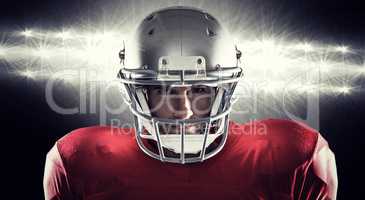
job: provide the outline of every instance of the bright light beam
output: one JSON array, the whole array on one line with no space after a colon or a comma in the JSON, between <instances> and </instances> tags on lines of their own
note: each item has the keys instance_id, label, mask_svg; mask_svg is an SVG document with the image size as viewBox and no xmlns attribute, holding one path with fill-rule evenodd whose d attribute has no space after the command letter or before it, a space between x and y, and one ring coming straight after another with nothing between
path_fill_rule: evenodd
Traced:
<instances>
[{"instance_id":1,"label":"bright light beam","mask_svg":"<svg viewBox=\"0 0 365 200\"><path fill-rule=\"evenodd\" d=\"M34 79L36 74L35 73L35 72L28 70L24 71L22 71L21 70L20 75L26 77L27 78Z\"/></svg>"},{"instance_id":2,"label":"bright light beam","mask_svg":"<svg viewBox=\"0 0 365 200\"><path fill-rule=\"evenodd\" d=\"M351 87L347 86L344 86L337 88L337 91L344 94L349 94L351 91Z\"/></svg>"},{"instance_id":3,"label":"bright light beam","mask_svg":"<svg viewBox=\"0 0 365 200\"><path fill-rule=\"evenodd\" d=\"M343 54L345 54L349 52L349 48L346 46L337 46L339 47L335 47L335 50L342 53Z\"/></svg>"},{"instance_id":4,"label":"bright light beam","mask_svg":"<svg viewBox=\"0 0 365 200\"><path fill-rule=\"evenodd\" d=\"M26 37L32 37L33 35L33 31L29 30L26 30L24 31L20 34Z\"/></svg>"},{"instance_id":5,"label":"bright light beam","mask_svg":"<svg viewBox=\"0 0 365 200\"><path fill-rule=\"evenodd\" d=\"M0 47L0 56L2 57L6 55L6 50L4 48Z\"/></svg>"},{"instance_id":6,"label":"bright light beam","mask_svg":"<svg viewBox=\"0 0 365 200\"><path fill-rule=\"evenodd\" d=\"M50 58L51 54L51 51L48 49L45 48L42 48L38 49L36 52L35 50L35 55L40 57L43 58Z\"/></svg>"},{"instance_id":7,"label":"bright light beam","mask_svg":"<svg viewBox=\"0 0 365 200\"><path fill-rule=\"evenodd\" d=\"M350 82L353 77L354 79L360 75L365 74L365 70L347 60L349 62L342 62L331 55L335 52L345 53L350 51L348 46L342 46L311 44L307 42L299 43L288 42L283 39L272 36L267 38L262 38L255 40L245 40L240 42L238 37L235 40L236 44L245 47L245 57L244 62L246 75L245 81L249 83L258 84L265 82L270 83L258 90L275 95L279 95L286 90L294 97L300 95L319 89L322 94L349 94L352 90L350 86L344 86L330 79L334 80L347 74ZM115 77L115 72L119 67L119 60L117 55L121 46L117 41L127 40L128 37L121 36L119 31L109 31L96 33L67 31L55 32L42 31L38 32L27 30L22 34L27 37L37 36L37 40L32 41L32 44L15 46L10 49L7 44L0 44L0 56L12 56L10 62L21 63L25 60L32 59L23 63L43 62L38 58L47 59L47 65L42 65L42 76L35 75L34 71L18 71L18 73L26 77L34 79L52 77L52 73L64 69L74 69L97 70L101 77L100 80L110 80ZM315 75L316 70L323 72L322 77L322 83L316 83ZM303 78L302 74L307 74L306 83L300 82ZM295 50L311 53L305 55ZM69 41L66 43L60 42L60 39ZM345 72L342 70L345 66L348 70Z\"/></svg>"},{"instance_id":8,"label":"bright light beam","mask_svg":"<svg viewBox=\"0 0 365 200\"><path fill-rule=\"evenodd\" d=\"M66 40L71 38L71 33L67 31L63 31L61 32L56 34L57 39L58 38L61 38L62 40Z\"/></svg>"},{"instance_id":9,"label":"bright light beam","mask_svg":"<svg viewBox=\"0 0 365 200\"><path fill-rule=\"evenodd\" d=\"M314 50L313 46L311 44L307 43L303 43L298 45L297 46L296 48L300 50L303 50L305 52L309 52Z\"/></svg>"}]
</instances>

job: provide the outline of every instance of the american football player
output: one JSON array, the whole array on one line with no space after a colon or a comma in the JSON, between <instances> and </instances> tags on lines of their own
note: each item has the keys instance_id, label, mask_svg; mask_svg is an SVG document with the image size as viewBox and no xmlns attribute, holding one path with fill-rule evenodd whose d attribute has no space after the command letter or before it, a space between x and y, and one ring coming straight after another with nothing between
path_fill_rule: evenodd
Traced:
<instances>
[{"instance_id":1,"label":"american football player","mask_svg":"<svg viewBox=\"0 0 365 200\"><path fill-rule=\"evenodd\" d=\"M326 141L317 131L301 123L289 120L275 119L256 120L242 125L228 119L232 105L235 100L234 93L237 84L243 74L240 61L242 53L233 43L217 19L204 11L185 7L170 7L153 13L146 17L137 28L134 41L125 44L119 55L122 67L118 75L121 83L124 98L134 116L134 129L103 126L96 126L77 129L59 139L47 155L44 176L45 200L71 200L75 199L96 200L139 199L233 199L254 200L259 199L298 200L332 200L336 199L337 181L335 158Z\"/></svg>"}]
</instances>

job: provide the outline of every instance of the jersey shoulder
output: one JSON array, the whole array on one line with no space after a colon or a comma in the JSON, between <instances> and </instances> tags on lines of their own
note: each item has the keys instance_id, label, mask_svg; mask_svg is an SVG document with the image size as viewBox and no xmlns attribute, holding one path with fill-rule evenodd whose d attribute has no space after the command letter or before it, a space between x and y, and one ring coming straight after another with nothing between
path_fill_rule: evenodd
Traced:
<instances>
[{"instance_id":1,"label":"jersey shoulder","mask_svg":"<svg viewBox=\"0 0 365 200\"><path fill-rule=\"evenodd\" d=\"M87 164L92 160L99 160L99 158L107 158L114 155L119 154L123 154L128 155L128 151L130 151L135 146L134 131L133 129L118 128L106 126L93 126L91 127L79 128L67 134L56 142L57 147L60 155L63 160L68 166L73 167L70 165L83 163Z\"/></svg>"},{"instance_id":2,"label":"jersey shoulder","mask_svg":"<svg viewBox=\"0 0 365 200\"><path fill-rule=\"evenodd\" d=\"M303 123L297 121L282 119L265 119L242 124L232 123L231 133L232 132L239 138L236 147L247 148L243 146L252 146L254 151L257 153L263 154L262 157L265 157L270 162L280 163L281 167L278 168L292 168L310 160L312 158L316 148L320 134L314 129Z\"/></svg>"}]
</instances>

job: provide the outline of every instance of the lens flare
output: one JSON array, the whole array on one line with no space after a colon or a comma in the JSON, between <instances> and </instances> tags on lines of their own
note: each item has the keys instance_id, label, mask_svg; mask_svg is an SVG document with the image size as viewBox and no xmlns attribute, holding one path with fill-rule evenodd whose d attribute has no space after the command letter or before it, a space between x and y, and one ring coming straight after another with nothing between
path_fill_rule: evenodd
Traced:
<instances>
[{"instance_id":1,"label":"lens flare","mask_svg":"<svg viewBox=\"0 0 365 200\"><path fill-rule=\"evenodd\" d=\"M306 42L299 43L272 36L254 40L240 40L239 37L235 37L235 43L243 50L244 54L242 59L246 75L244 79L246 83L253 85L265 85L257 89L266 93L279 94L288 91L297 95L301 95L305 92L317 88L323 93L343 93L348 94L352 91L350 86L331 83L331 78L345 77L350 80L347 82L351 85L352 79L365 75L364 68L352 62L351 58L339 57L335 54L339 52L343 54L353 52L349 46L322 45ZM97 70L99 76L98 80L110 81L115 79L115 74L120 67L120 63L118 57L118 53L122 47L123 41L128 41L128 37L118 31L106 31L94 33L83 31L78 32L73 30L63 31L57 33L49 31L38 32L28 29L21 34L27 37L33 37L37 36L37 39L32 41L14 45L10 48L5 48L12 44L2 44L0 48L0 56L11 62L28 61L22 63L31 63L43 61L42 74L42 79L49 77L56 71L73 68L74 69L81 69ZM24 76L33 78L35 81L37 77L32 72L19 70L18 73ZM320 75L322 82L315 84L311 83L315 79ZM307 83L302 83L301 76L306 76ZM29 65L23 68L29 70ZM43 63L47 60L47 66ZM68 78L67 81L73 81Z\"/></svg>"},{"instance_id":2,"label":"lens flare","mask_svg":"<svg viewBox=\"0 0 365 200\"><path fill-rule=\"evenodd\" d=\"M22 35L26 37L32 37L33 35L33 31L29 30L24 30L26 31L21 32L21 36Z\"/></svg>"}]
</instances>

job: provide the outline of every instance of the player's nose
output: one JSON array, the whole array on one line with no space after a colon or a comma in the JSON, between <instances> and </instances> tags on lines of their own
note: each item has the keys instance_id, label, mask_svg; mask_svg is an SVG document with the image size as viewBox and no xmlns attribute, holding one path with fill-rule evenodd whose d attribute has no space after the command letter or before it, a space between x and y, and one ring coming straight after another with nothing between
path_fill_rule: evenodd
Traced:
<instances>
[{"instance_id":1,"label":"player's nose","mask_svg":"<svg viewBox=\"0 0 365 200\"><path fill-rule=\"evenodd\" d=\"M190 118L193 114L191 103L189 98L188 95L189 90L186 88L179 88L176 92L175 107L173 115L176 119L186 119Z\"/></svg>"}]
</instances>

